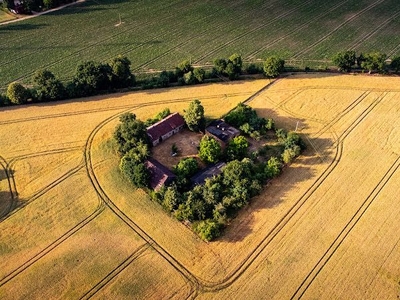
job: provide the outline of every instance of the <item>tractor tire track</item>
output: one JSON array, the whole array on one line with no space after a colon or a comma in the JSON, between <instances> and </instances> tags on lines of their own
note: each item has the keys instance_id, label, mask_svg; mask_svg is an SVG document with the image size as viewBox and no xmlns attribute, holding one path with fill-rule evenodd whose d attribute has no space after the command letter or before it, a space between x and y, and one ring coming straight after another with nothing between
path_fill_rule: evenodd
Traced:
<instances>
[{"instance_id":1,"label":"tractor tire track","mask_svg":"<svg viewBox=\"0 0 400 300\"><path fill-rule=\"evenodd\" d=\"M99 201L97 208L88 216L81 221L58 238L25 262L4 277L0 279L0 287L6 284L14 278L20 274L39 260L44 257L49 253L76 233L100 215L103 211L105 207L103 202Z\"/></svg>"},{"instance_id":2,"label":"tractor tire track","mask_svg":"<svg viewBox=\"0 0 400 300\"><path fill-rule=\"evenodd\" d=\"M129 256L121 263L114 269L110 272L100 281L91 289L83 295L80 299L89 299L91 298L106 285L112 280L120 273L124 270L134 261L142 255L150 246L150 245L146 243L139 247Z\"/></svg>"},{"instance_id":3,"label":"tractor tire track","mask_svg":"<svg viewBox=\"0 0 400 300\"><path fill-rule=\"evenodd\" d=\"M297 10L301 7L306 5L313 1L311 0L307 0L289 10L286 11L279 15L274 17L270 20L267 22L257 26L256 27L249 30L222 44L221 44L212 50L205 54L198 57L194 63L198 64L203 60L218 51L233 43L234 42L254 33L255 32L266 27L267 26L291 14Z\"/></svg>"},{"instance_id":4,"label":"tractor tire track","mask_svg":"<svg viewBox=\"0 0 400 300\"><path fill-rule=\"evenodd\" d=\"M392 21L400 15L400 11L399 11L393 15L371 31L372 32L367 33L358 39L353 45L348 48L348 50L352 50L356 49L363 43L374 35L386 26Z\"/></svg>"},{"instance_id":5,"label":"tractor tire track","mask_svg":"<svg viewBox=\"0 0 400 300\"><path fill-rule=\"evenodd\" d=\"M375 2L366 7L355 14L337 26L332 30L328 33L323 36L315 42L314 43L293 55L292 58L295 59L304 54L308 52L324 41L343 27L367 11L368 11L376 6L381 3L385 1L386 0L379 0Z\"/></svg>"},{"instance_id":6,"label":"tractor tire track","mask_svg":"<svg viewBox=\"0 0 400 300\"><path fill-rule=\"evenodd\" d=\"M400 156L395 161L387 171L358 209L328 248L323 255L301 283L300 285L290 299L298 299L302 298L304 294L308 289L315 279L339 248L347 237L363 216L370 206L376 199L395 173L399 170L400 166Z\"/></svg>"},{"instance_id":7,"label":"tractor tire track","mask_svg":"<svg viewBox=\"0 0 400 300\"><path fill-rule=\"evenodd\" d=\"M14 209L17 195L19 195L17 193L15 181L12 170L9 166L9 164L5 159L4 157L0 156L0 166L3 168L5 176L7 180L8 185L8 189L10 194L9 204L7 208L2 212L1 213L0 218L0 222L9 215L12 210Z\"/></svg>"},{"instance_id":8,"label":"tractor tire track","mask_svg":"<svg viewBox=\"0 0 400 300\"><path fill-rule=\"evenodd\" d=\"M311 24L321 19L336 9L340 7L346 3L350 1L349 0L345 0L339 3L338 3L330 8L322 14L319 15L314 18L313 18L292 30L286 34L273 40L266 45L252 52L247 55L246 60L250 61L254 60L256 55L265 50L271 48L271 46L275 45L275 44L280 42L291 35L301 30Z\"/></svg>"},{"instance_id":9,"label":"tractor tire track","mask_svg":"<svg viewBox=\"0 0 400 300\"><path fill-rule=\"evenodd\" d=\"M196 277L184 266L178 261L167 251L153 239L132 220L114 204L114 202L110 199L102 188L98 181L92 164L91 151L93 141L97 133L107 124L120 116L124 112L121 112L107 118L97 125L91 133L86 141L84 157L85 157L85 164L88 177L91 182L93 187L104 205L110 209L114 214L118 218L130 228L164 259L171 266L187 280L190 284L190 294L194 294L198 289L199 283ZM147 103L145 104L137 105L125 111L127 112L131 110L153 105L155 103ZM117 273L113 273L115 277L119 272Z\"/></svg>"},{"instance_id":10,"label":"tractor tire track","mask_svg":"<svg viewBox=\"0 0 400 300\"><path fill-rule=\"evenodd\" d=\"M335 169L341 160L343 152L343 145L345 140L348 136L369 114L379 103L383 100L384 96L377 98L372 104L368 106L338 138L335 144L336 151L333 159L328 167L302 195L296 202L261 241L247 257L243 260L239 266L224 279L218 282L212 283L207 283L203 285L203 291L210 292L214 292L226 288L235 282L252 264L255 260L283 229L286 225L304 205L314 193L324 182Z\"/></svg>"}]
</instances>

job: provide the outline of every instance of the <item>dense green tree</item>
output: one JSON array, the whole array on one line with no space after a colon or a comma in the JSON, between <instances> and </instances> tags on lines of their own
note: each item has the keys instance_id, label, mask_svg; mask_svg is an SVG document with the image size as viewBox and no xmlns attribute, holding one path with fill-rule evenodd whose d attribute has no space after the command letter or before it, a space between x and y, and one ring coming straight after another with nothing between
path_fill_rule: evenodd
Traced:
<instances>
[{"instance_id":1,"label":"dense green tree","mask_svg":"<svg viewBox=\"0 0 400 300\"><path fill-rule=\"evenodd\" d=\"M183 75L183 77L185 84L186 84L190 85L195 83L195 77L192 71L190 71L188 72Z\"/></svg>"},{"instance_id":2,"label":"dense green tree","mask_svg":"<svg viewBox=\"0 0 400 300\"><path fill-rule=\"evenodd\" d=\"M219 223L213 220L208 219L208 220L201 221L195 224L193 228L193 229L199 236L202 240L207 241L207 242L212 240L219 236L220 236L221 232L220 229L221 227Z\"/></svg>"},{"instance_id":3,"label":"dense green tree","mask_svg":"<svg viewBox=\"0 0 400 300\"><path fill-rule=\"evenodd\" d=\"M219 58L214 60L214 68L217 73L221 75L224 74L227 64L226 60L222 58Z\"/></svg>"},{"instance_id":4,"label":"dense green tree","mask_svg":"<svg viewBox=\"0 0 400 300\"><path fill-rule=\"evenodd\" d=\"M225 166L222 171L223 177L223 182L224 186L229 187L233 186L240 181L245 178L251 178L252 176L252 165L250 160L246 159L245 159L241 161L236 160L229 162Z\"/></svg>"},{"instance_id":5,"label":"dense green tree","mask_svg":"<svg viewBox=\"0 0 400 300\"><path fill-rule=\"evenodd\" d=\"M301 150L300 146L295 145L295 146L289 148L285 148L284 152L282 154L282 161L285 163L289 163L296 157L300 154Z\"/></svg>"},{"instance_id":6,"label":"dense green tree","mask_svg":"<svg viewBox=\"0 0 400 300\"><path fill-rule=\"evenodd\" d=\"M212 178L207 178L204 183L203 186L203 198L206 203L211 205L215 205L221 201L222 200L223 192L223 188L221 183L220 182L220 176Z\"/></svg>"},{"instance_id":7,"label":"dense green tree","mask_svg":"<svg viewBox=\"0 0 400 300\"><path fill-rule=\"evenodd\" d=\"M221 146L213 137L206 135L201 139L200 145L199 154L200 159L207 163L217 163L220 158L222 154L222 150Z\"/></svg>"},{"instance_id":8,"label":"dense green tree","mask_svg":"<svg viewBox=\"0 0 400 300\"><path fill-rule=\"evenodd\" d=\"M200 68L195 68L193 72L195 80L198 83L203 83L205 78L205 73L204 69Z\"/></svg>"},{"instance_id":9,"label":"dense green tree","mask_svg":"<svg viewBox=\"0 0 400 300\"><path fill-rule=\"evenodd\" d=\"M150 174L149 172L143 163L138 163L133 160L132 160L127 156L123 156L120 162L120 169L125 176L129 179L129 181L139 188L144 187L148 187L149 182L150 178Z\"/></svg>"},{"instance_id":10,"label":"dense green tree","mask_svg":"<svg viewBox=\"0 0 400 300\"><path fill-rule=\"evenodd\" d=\"M241 136L236 136L238 137L235 137L230 141L229 142L226 149L226 156L228 160L236 160L234 159L240 160L244 158L247 154L247 149L249 145L249 144L245 137Z\"/></svg>"},{"instance_id":11,"label":"dense green tree","mask_svg":"<svg viewBox=\"0 0 400 300\"><path fill-rule=\"evenodd\" d=\"M113 74L111 67L107 64L96 63L92 61L88 61L79 65L77 68L76 74L73 80L75 87L75 92L77 96L87 96L95 94L97 91L110 89L111 85L111 79Z\"/></svg>"},{"instance_id":12,"label":"dense green tree","mask_svg":"<svg viewBox=\"0 0 400 300\"><path fill-rule=\"evenodd\" d=\"M48 70L43 69L35 72L33 77L33 81L35 86L37 100L41 101L54 100L63 99L65 96L65 89L63 85L60 80L56 78L54 74Z\"/></svg>"},{"instance_id":13,"label":"dense green tree","mask_svg":"<svg viewBox=\"0 0 400 300\"><path fill-rule=\"evenodd\" d=\"M187 73L193 71L193 68L189 60L186 60L182 61L182 62L178 64L178 68L181 72L182 75Z\"/></svg>"},{"instance_id":14,"label":"dense green tree","mask_svg":"<svg viewBox=\"0 0 400 300\"><path fill-rule=\"evenodd\" d=\"M16 104L22 104L26 103L29 97L29 91L21 84L17 82L13 82L8 85L8 86L6 95L11 102L11 103Z\"/></svg>"},{"instance_id":15,"label":"dense green tree","mask_svg":"<svg viewBox=\"0 0 400 300\"><path fill-rule=\"evenodd\" d=\"M199 169L198 164L196 159L192 157L188 157L180 160L178 164L173 168L173 171L176 176L189 177L189 178L195 174L198 170Z\"/></svg>"},{"instance_id":16,"label":"dense green tree","mask_svg":"<svg viewBox=\"0 0 400 300\"><path fill-rule=\"evenodd\" d=\"M204 107L202 106L200 101L196 99L192 101L189 105L188 109L184 111L184 116L183 116L188 127L191 131L204 131L205 127Z\"/></svg>"},{"instance_id":17,"label":"dense green tree","mask_svg":"<svg viewBox=\"0 0 400 300\"><path fill-rule=\"evenodd\" d=\"M176 185L172 184L174 185L169 186L166 188L164 193L163 194L163 198L162 203L165 208L169 211L171 212L179 207L177 206L182 203L182 196L177 189Z\"/></svg>"},{"instance_id":18,"label":"dense green tree","mask_svg":"<svg viewBox=\"0 0 400 300\"><path fill-rule=\"evenodd\" d=\"M267 178L273 178L279 175L281 170L281 162L275 157L271 157L266 164L264 172Z\"/></svg>"},{"instance_id":19,"label":"dense green tree","mask_svg":"<svg viewBox=\"0 0 400 300\"><path fill-rule=\"evenodd\" d=\"M159 76L157 80L158 84L162 87L168 87L170 84L170 77L167 71L162 71Z\"/></svg>"},{"instance_id":20,"label":"dense green tree","mask_svg":"<svg viewBox=\"0 0 400 300\"><path fill-rule=\"evenodd\" d=\"M135 78L130 69L131 61L125 56L123 56L119 55L111 60L110 65L112 73L111 78L111 83L112 87L117 88L122 88L132 86L135 84Z\"/></svg>"},{"instance_id":21,"label":"dense green tree","mask_svg":"<svg viewBox=\"0 0 400 300\"><path fill-rule=\"evenodd\" d=\"M284 67L285 61L276 56L269 56L264 62L264 68L263 66L264 74L268 77L272 77L272 78L276 77L281 73L284 71Z\"/></svg>"},{"instance_id":22,"label":"dense green tree","mask_svg":"<svg viewBox=\"0 0 400 300\"><path fill-rule=\"evenodd\" d=\"M398 57L394 57L391 62L390 66L392 70L396 73L398 73L400 70L400 56L396 56Z\"/></svg>"},{"instance_id":23,"label":"dense green tree","mask_svg":"<svg viewBox=\"0 0 400 300\"><path fill-rule=\"evenodd\" d=\"M335 54L332 59L333 63L337 66L340 71L349 72L356 62L356 54L354 50L348 50L346 51L342 51Z\"/></svg>"},{"instance_id":24,"label":"dense green tree","mask_svg":"<svg viewBox=\"0 0 400 300\"><path fill-rule=\"evenodd\" d=\"M374 71L376 71L380 73L384 72L386 68L386 62L387 55L383 53L379 52L373 52L365 54L364 59L365 59L361 64L361 68L368 70L370 74Z\"/></svg>"},{"instance_id":25,"label":"dense green tree","mask_svg":"<svg viewBox=\"0 0 400 300\"><path fill-rule=\"evenodd\" d=\"M143 144L147 144L148 141L145 124L140 120L136 119L136 115L130 113L126 113L120 116L120 122L117 126L114 133L114 138L117 142L118 148L118 152L122 155L128 152L142 142Z\"/></svg>"}]
</instances>

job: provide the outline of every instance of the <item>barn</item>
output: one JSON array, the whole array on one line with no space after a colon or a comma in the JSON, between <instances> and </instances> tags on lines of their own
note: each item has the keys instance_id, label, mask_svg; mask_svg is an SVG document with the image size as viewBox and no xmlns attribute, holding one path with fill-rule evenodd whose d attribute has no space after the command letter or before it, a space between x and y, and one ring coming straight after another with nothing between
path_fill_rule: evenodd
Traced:
<instances>
[{"instance_id":1,"label":"barn","mask_svg":"<svg viewBox=\"0 0 400 300\"><path fill-rule=\"evenodd\" d=\"M147 128L147 134L150 140L152 145L155 146L182 130L185 124L184 118L178 113L176 112L171 114L165 118Z\"/></svg>"}]
</instances>

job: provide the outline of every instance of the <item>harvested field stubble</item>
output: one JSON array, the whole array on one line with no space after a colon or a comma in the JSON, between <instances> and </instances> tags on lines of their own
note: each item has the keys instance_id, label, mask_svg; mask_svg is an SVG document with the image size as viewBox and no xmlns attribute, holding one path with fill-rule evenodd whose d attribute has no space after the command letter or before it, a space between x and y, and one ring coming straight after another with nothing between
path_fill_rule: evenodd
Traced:
<instances>
[{"instance_id":1,"label":"harvested field stubble","mask_svg":"<svg viewBox=\"0 0 400 300\"><path fill-rule=\"evenodd\" d=\"M53 296L65 289L66 296L75 289L74 297L151 298L178 298L196 296L200 298L297 298L303 295L310 298L390 298L398 294L400 255L398 230L399 210L395 208L398 185L400 145L399 135L400 91L397 87L399 79L368 76L332 76L307 74L281 79L256 94L268 81L241 82L117 95L112 99L91 100L6 110L2 112L0 131L5 137L1 143L5 165L14 159L16 186L27 199L39 193L39 197L21 209L12 211L0 224L2 235L0 248L4 270L0 284L0 294L7 297L13 293L23 297L22 282L35 282L35 275L54 280L48 288L38 279L37 285L43 295ZM278 126L293 130L297 127L308 145L306 152L265 188L262 194L252 200L227 227L222 237L211 243L202 242L189 228L172 218L142 191L133 189L118 171L118 161L109 139L122 111L133 111L141 120L151 117L166 107L182 113L192 99L200 99L209 118L218 117L254 94L248 102L262 116L274 118ZM58 240L62 241L40 258L34 255ZM82 168L59 182L55 180L75 167ZM33 284L27 290L35 298L40 294ZM45 277L53 259L60 264ZM73 150L47 154L51 150L69 148ZM73 230L84 219L89 220L78 230ZM59 159L64 167L55 168ZM82 282L78 289L72 282ZM17 271L12 279L6 278ZM27 267L19 273L21 265ZM65 141L60 132L67 136Z\"/></svg>"}]
</instances>

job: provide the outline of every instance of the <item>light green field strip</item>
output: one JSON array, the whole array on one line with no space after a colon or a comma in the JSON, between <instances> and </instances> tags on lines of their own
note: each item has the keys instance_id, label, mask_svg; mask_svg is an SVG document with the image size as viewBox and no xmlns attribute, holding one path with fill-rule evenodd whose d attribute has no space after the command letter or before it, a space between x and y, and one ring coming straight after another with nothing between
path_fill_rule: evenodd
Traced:
<instances>
[{"instance_id":1,"label":"light green field strip","mask_svg":"<svg viewBox=\"0 0 400 300\"><path fill-rule=\"evenodd\" d=\"M16 18L12 15L8 13L3 11L4 10L0 10L0 23L6 21L12 20Z\"/></svg>"}]
</instances>

